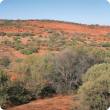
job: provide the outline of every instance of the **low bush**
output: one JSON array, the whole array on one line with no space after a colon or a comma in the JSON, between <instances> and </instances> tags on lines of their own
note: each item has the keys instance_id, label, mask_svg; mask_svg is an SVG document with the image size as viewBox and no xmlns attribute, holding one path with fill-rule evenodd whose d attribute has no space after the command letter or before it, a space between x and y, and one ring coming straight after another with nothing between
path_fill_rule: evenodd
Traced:
<instances>
[{"instance_id":1,"label":"low bush","mask_svg":"<svg viewBox=\"0 0 110 110\"><path fill-rule=\"evenodd\" d=\"M0 36L5 36L6 34L7 33L1 32L0 31Z\"/></svg>"},{"instance_id":2,"label":"low bush","mask_svg":"<svg viewBox=\"0 0 110 110\"><path fill-rule=\"evenodd\" d=\"M18 45L14 47L15 50L24 49L21 45Z\"/></svg>"},{"instance_id":3,"label":"low bush","mask_svg":"<svg viewBox=\"0 0 110 110\"><path fill-rule=\"evenodd\" d=\"M21 35L20 33L21 37L26 36L34 36L34 33L21 33Z\"/></svg>"},{"instance_id":4,"label":"low bush","mask_svg":"<svg viewBox=\"0 0 110 110\"><path fill-rule=\"evenodd\" d=\"M88 109L86 110L105 110L109 107L110 101L110 79L109 81L110 77L110 64L105 64L105 63L103 64L95 65L88 70L83 76L82 79L83 77L83 82L84 82L82 86L80 88L78 93L79 93L80 100L84 103L84 105L88 107Z\"/></svg>"},{"instance_id":5,"label":"low bush","mask_svg":"<svg viewBox=\"0 0 110 110\"><path fill-rule=\"evenodd\" d=\"M37 37L43 37L41 34Z\"/></svg>"},{"instance_id":6,"label":"low bush","mask_svg":"<svg viewBox=\"0 0 110 110\"><path fill-rule=\"evenodd\" d=\"M38 53L38 49L34 47L29 47L26 49L22 49L19 51L23 54L29 55L30 54L34 53Z\"/></svg>"},{"instance_id":7,"label":"low bush","mask_svg":"<svg viewBox=\"0 0 110 110\"><path fill-rule=\"evenodd\" d=\"M52 33L56 30L47 30L47 33Z\"/></svg>"},{"instance_id":8,"label":"low bush","mask_svg":"<svg viewBox=\"0 0 110 110\"><path fill-rule=\"evenodd\" d=\"M20 36L20 33L7 33L8 38L9 37L14 36Z\"/></svg>"},{"instance_id":9,"label":"low bush","mask_svg":"<svg viewBox=\"0 0 110 110\"><path fill-rule=\"evenodd\" d=\"M61 49L58 47L56 47L55 50L58 51Z\"/></svg>"},{"instance_id":10,"label":"low bush","mask_svg":"<svg viewBox=\"0 0 110 110\"><path fill-rule=\"evenodd\" d=\"M98 48L96 48L92 50L91 53L94 57L95 58L95 62L98 63L103 63L104 59L107 55L106 51L104 49Z\"/></svg>"},{"instance_id":11,"label":"low bush","mask_svg":"<svg viewBox=\"0 0 110 110\"><path fill-rule=\"evenodd\" d=\"M102 47L110 47L110 42L107 42L103 44Z\"/></svg>"},{"instance_id":12,"label":"low bush","mask_svg":"<svg viewBox=\"0 0 110 110\"><path fill-rule=\"evenodd\" d=\"M11 58L10 60L8 56L4 56L1 60L0 58L0 65L4 66L4 67L8 66L11 62Z\"/></svg>"},{"instance_id":13,"label":"low bush","mask_svg":"<svg viewBox=\"0 0 110 110\"><path fill-rule=\"evenodd\" d=\"M10 86L11 80L10 82L10 77L8 73L5 69L2 68L4 67L0 67L0 105L1 107L3 103L6 102L7 98L7 93L8 87Z\"/></svg>"}]
</instances>

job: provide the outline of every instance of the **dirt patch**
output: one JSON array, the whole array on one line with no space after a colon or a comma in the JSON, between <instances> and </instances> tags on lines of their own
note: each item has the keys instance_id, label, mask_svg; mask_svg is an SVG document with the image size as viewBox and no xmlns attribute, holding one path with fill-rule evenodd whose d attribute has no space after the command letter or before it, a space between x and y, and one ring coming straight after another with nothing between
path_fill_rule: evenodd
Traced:
<instances>
[{"instance_id":1,"label":"dirt patch","mask_svg":"<svg viewBox=\"0 0 110 110\"><path fill-rule=\"evenodd\" d=\"M30 103L18 106L11 108L5 109L8 110L71 110L71 106L77 102L73 101L71 97L69 96L57 96L52 98L48 99L50 98L45 99L41 99L33 101L30 102Z\"/></svg>"}]
</instances>

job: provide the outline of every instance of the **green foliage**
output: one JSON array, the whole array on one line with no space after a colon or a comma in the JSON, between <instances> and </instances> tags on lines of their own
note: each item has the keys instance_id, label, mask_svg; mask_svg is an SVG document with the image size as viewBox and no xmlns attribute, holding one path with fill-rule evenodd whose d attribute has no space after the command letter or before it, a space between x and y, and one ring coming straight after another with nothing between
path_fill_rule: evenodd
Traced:
<instances>
[{"instance_id":1,"label":"green foliage","mask_svg":"<svg viewBox=\"0 0 110 110\"><path fill-rule=\"evenodd\" d=\"M60 31L63 36L65 33L64 31Z\"/></svg>"},{"instance_id":2,"label":"green foliage","mask_svg":"<svg viewBox=\"0 0 110 110\"><path fill-rule=\"evenodd\" d=\"M87 106L90 108L86 110L105 110L109 107L110 99L109 100L110 93L110 79L109 81L110 77L110 64L105 64L105 63L103 64L95 65L88 70L86 74L84 74L82 78L83 78L83 80L84 84L80 87L79 92L79 96L81 100L85 105L86 106Z\"/></svg>"},{"instance_id":3,"label":"green foliage","mask_svg":"<svg viewBox=\"0 0 110 110\"><path fill-rule=\"evenodd\" d=\"M38 52L37 48L31 46L31 47L26 48L28 49L20 49L20 51L23 55L24 54L28 55L34 53L38 53Z\"/></svg>"},{"instance_id":4,"label":"green foliage","mask_svg":"<svg viewBox=\"0 0 110 110\"><path fill-rule=\"evenodd\" d=\"M32 33L28 33L24 32L26 33L7 33L8 38L9 37L14 36L19 36L23 37L28 36L34 36L34 34Z\"/></svg>"},{"instance_id":5,"label":"green foliage","mask_svg":"<svg viewBox=\"0 0 110 110\"><path fill-rule=\"evenodd\" d=\"M45 31L43 32L47 31L49 30L45 28L43 31Z\"/></svg>"},{"instance_id":6,"label":"green foliage","mask_svg":"<svg viewBox=\"0 0 110 110\"><path fill-rule=\"evenodd\" d=\"M16 40L15 43L20 44L22 42L20 40Z\"/></svg>"},{"instance_id":7,"label":"green foliage","mask_svg":"<svg viewBox=\"0 0 110 110\"><path fill-rule=\"evenodd\" d=\"M6 45L9 43L8 39L5 39L5 40L1 42Z\"/></svg>"},{"instance_id":8,"label":"green foliage","mask_svg":"<svg viewBox=\"0 0 110 110\"><path fill-rule=\"evenodd\" d=\"M37 37L43 37L41 34Z\"/></svg>"},{"instance_id":9,"label":"green foliage","mask_svg":"<svg viewBox=\"0 0 110 110\"><path fill-rule=\"evenodd\" d=\"M34 34L32 33L25 33L27 32L19 34L23 37L24 36L34 36Z\"/></svg>"},{"instance_id":10,"label":"green foliage","mask_svg":"<svg viewBox=\"0 0 110 110\"><path fill-rule=\"evenodd\" d=\"M13 40L16 41L21 38L18 36L17 37L13 37Z\"/></svg>"},{"instance_id":11,"label":"green foliage","mask_svg":"<svg viewBox=\"0 0 110 110\"><path fill-rule=\"evenodd\" d=\"M28 29L33 30L35 29L31 27L27 27L29 28Z\"/></svg>"},{"instance_id":12,"label":"green foliage","mask_svg":"<svg viewBox=\"0 0 110 110\"><path fill-rule=\"evenodd\" d=\"M102 47L110 47L110 42L107 42L103 44Z\"/></svg>"},{"instance_id":13,"label":"green foliage","mask_svg":"<svg viewBox=\"0 0 110 110\"><path fill-rule=\"evenodd\" d=\"M25 103L29 101L30 100L34 99L38 96L39 96L43 89L44 88L48 86L44 83L44 80L41 73L39 71L39 65L41 68L42 62L38 62L42 60L43 59L39 59L39 56L31 55L30 55L26 57L26 59L21 60L15 59L15 61L14 61L10 64L10 68L11 68L13 72L17 74L17 77L15 82L11 83L11 86L8 88L7 93L8 94L7 101L10 101L14 103ZM19 75L20 74L22 75Z\"/></svg>"},{"instance_id":14,"label":"green foliage","mask_svg":"<svg viewBox=\"0 0 110 110\"><path fill-rule=\"evenodd\" d=\"M12 23L13 20L5 20L4 22L0 23L0 26L14 26L18 28L19 28L23 25L20 24Z\"/></svg>"},{"instance_id":15,"label":"green foliage","mask_svg":"<svg viewBox=\"0 0 110 110\"><path fill-rule=\"evenodd\" d=\"M55 50L58 51L61 49L58 47L56 47Z\"/></svg>"},{"instance_id":16,"label":"green foliage","mask_svg":"<svg viewBox=\"0 0 110 110\"><path fill-rule=\"evenodd\" d=\"M27 41L31 41L29 38Z\"/></svg>"},{"instance_id":17,"label":"green foliage","mask_svg":"<svg viewBox=\"0 0 110 110\"><path fill-rule=\"evenodd\" d=\"M0 65L4 66L4 67L8 66L11 62L11 61L8 56L4 56L1 60L0 58Z\"/></svg>"},{"instance_id":18,"label":"green foliage","mask_svg":"<svg viewBox=\"0 0 110 110\"><path fill-rule=\"evenodd\" d=\"M100 48L96 48L92 50L91 54L94 56L96 64L97 63L103 63L104 58L108 55L107 54L105 50Z\"/></svg>"},{"instance_id":19,"label":"green foliage","mask_svg":"<svg viewBox=\"0 0 110 110\"><path fill-rule=\"evenodd\" d=\"M50 51L52 51L52 47L48 47L46 48Z\"/></svg>"},{"instance_id":20,"label":"green foliage","mask_svg":"<svg viewBox=\"0 0 110 110\"><path fill-rule=\"evenodd\" d=\"M20 49L20 52L23 54L27 55L32 54L32 51L27 49Z\"/></svg>"},{"instance_id":21,"label":"green foliage","mask_svg":"<svg viewBox=\"0 0 110 110\"><path fill-rule=\"evenodd\" d=\"M79 44L75 45L71 48L79 55L81 55L81 56L90 51L90 48L86 47L88 46L82 45L77 45Z\"/></svg>"},{"instance_id":22,"label":"green foliage","mask_svg":"<svg viewBox=\"0 0 110 110\"><path fill-rule=\"evenodd\" d=\"M14 36L20 36L20 33L7 33L8 38L9 37Z\"/></svg>"},{"instance_id":23,"label":"green foliage","mask_svg":"<svg viewBox=\"0 0 110 110\"><path fill-rule=\"evenodd\" d=\"M52 33L56 31L52 29L51 30L47 30L47 33Z\"/></svg>"},{"instance_id":24,"label":"green foliage","mask_svg":"<svg viewBox=\"0 0 110 110\"><path fill-rule=\"evenodd\" d=\"M1 32L0 31L0 36L5 36L6 34L7 33Z\"/></svg>"},{"instance_id":25,"label":"green foliage","mask_svg":"<svg viewBox=\"0 0 110 110\"><path fill-rule=\"evenodd\" d=\"M13 23L12 24L12 20L5 20L4 22L0 23L0 26L13 26L17 24Z\"/></svg>"},{"instance_id":26,"label":"green foliage","mask_svg":"<svg viewBox=\"0 0 110 110\"><path fill-rule=\"evenodd\" d=\"M91 24L92 25L88 25L89 28L95 28L95 26Z\"/></svg>"},{"instance_id":27,"label":"green foliage","mask_svg":"<svg viewBox=\"0 0 110 110\"><path fill-rule=\"evenodd\" d=\"M6 103L7 96L6 91L7 93L7 89L10 85L10 78L8 72L4 69L2 68L4 67L0 67L0 107L5 101Z\"/></svg>"},{"instance_id":28,"label":"green foliage","mask_svg":"<svg viewBox=\"0 0 110 110\"><path fill-rule=\"evenodd\" d=\"M32 51L33 53L37 53L38 52L36 48L32 46L31 46L27 48L29 49L28 50Z\"/></svg>"},{"instance_id":29,"label":"green foliage","mask_svg":"<svg viewBox=\"0 0 110 110\"><path fill-rule=\"evenodd\" d=\"M22 49L24 48L20 45L18 45L13 48L16 50Z\"/></svg>"}]
</instances>

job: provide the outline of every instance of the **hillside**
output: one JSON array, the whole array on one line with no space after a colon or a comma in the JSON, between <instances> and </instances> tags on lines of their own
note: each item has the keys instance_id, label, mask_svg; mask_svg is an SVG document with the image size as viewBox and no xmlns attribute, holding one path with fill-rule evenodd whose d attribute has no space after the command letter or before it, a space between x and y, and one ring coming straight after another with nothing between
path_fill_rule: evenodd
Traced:
<instances>
[{"instance_id":1,"label":"hillside","mask_svg":"<svg viewBox=\"0 0 110 110\"><path fill-rule=\"evenodd\" d=\"M9 88L6 92L11 98L5 100L9 100L1 105L8 110L24 110L22 109L31 110L71 110L71 106L74 104L75 106L80 100L77 99L77 92L80 86L84 85L83 84L82 74L84 74L91 68L96 64L96 65L104 63L110 64L110 26L90 25L74 23L61 21L47 20L0 20L0 65L1 75L6 69L9 76L7 76L8 79L3 81L9 81L10 85L5 88ZM42 96L42 94L50 94L54 96L50 98L48 96L43 99L36 99L36 96ZM17 91L13 90L14 86L19 92L16 99L15 95ZM54 87L55 91L51 93L50 92ZM39 91L35 89L38 87ZM16 100L14 102L13 96ZM4 70L1 70L3 66ZM0 76L2 81L2 74L1 76ZM19 88L17 87L21 87L21 91ZM18 105L22 103L24 105ZM75 98L76 95L76 100Z\"/></svg>"},{"instance_id":2,"label":"hillside","mask_svg":"<svg viewBox=\"0 0 110 110\"><path fill-rule=\"evenodd\" d=\"M21 40L17 42L19 43L20 41L22 44L31 43L32 39L34 41L36 38L39 39L42 44L38 45L41 48L38 50L38 54L46 52L49 48L47 50L47 46L48 47L54 48L52 51L54 52L61 49L58 48L56 49L52 46L47 45L49 44L43 44L49 40L52 33L54 34L55 32L63 38L60 38L56 41L61 42L58 40L66 39L64 40L68 40L68 42L74 40L78 42L79 43L91 43L95 42L99 43L106 42L110 41L110 26L106 26L92 25L87 25L75 23L64 22L58 21L45 20L39 21L29 21L23 20L17 21L5 20L6 21L1 20L0 23L0 32L2 32L6 33L6 35L2 37L1 35L0 40L1 41L7 40L13 42L19 40ZM8 47L9 51L13 51L13 55L16 57L24 58L25 56L25 55L20 53L19 51L15 51L12 47L14 47L14 44L13 46ZM31 35L23 35L22 34L20 38L16 39L15 39L12 37L20 36L19 34L17 36L17 33L32 33L33 34L31 38L30 36ZM15 34L15 35L12 34L16 33ZM55 38L50 38L53 39ZM60 47L62 46L57 46ZM54 43L55 45L55 42ZM70 43L71 45L71 42Z\"/></svg>"}]
</instances>

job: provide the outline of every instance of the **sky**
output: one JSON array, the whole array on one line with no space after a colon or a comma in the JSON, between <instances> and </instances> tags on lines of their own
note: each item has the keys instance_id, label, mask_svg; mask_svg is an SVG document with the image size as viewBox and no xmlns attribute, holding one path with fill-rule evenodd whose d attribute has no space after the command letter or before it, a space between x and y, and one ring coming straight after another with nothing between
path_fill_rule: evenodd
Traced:
<instances>
[{"instance_id":1,"label":"sky","mask_svg":"<svg viewBox=\"0 0 110 110\"><path fill-rule=\"evenodd\" d=\"M110 27L110 0L0 0L0 19L12 19L14 20L19 19L23 20L30 19L46 19L55 20L72 22L84 24L90 24L109 25Z\"/></svg>"}]
</instances>

